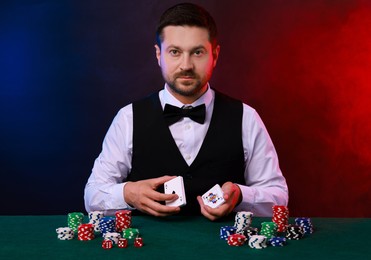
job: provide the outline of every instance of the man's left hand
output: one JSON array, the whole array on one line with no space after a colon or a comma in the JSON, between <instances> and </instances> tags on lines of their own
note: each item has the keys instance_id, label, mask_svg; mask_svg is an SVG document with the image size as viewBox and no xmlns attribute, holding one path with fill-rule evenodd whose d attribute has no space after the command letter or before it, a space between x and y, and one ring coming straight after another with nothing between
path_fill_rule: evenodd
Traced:
<instances>
[{"instance_id":1,"label":"man's left hand","mask_svg":"<svg viewBox=\"0 0 371 260\"><path fill-rule=\"evenodd\" d=\"M207 218L213 221L227 215L232 212L232 211L235 207L237 205L241 202L242 198L242 196L240 188L235 184L231 182L227 182L223 184L222 189L224 194L224 198L225 202L217 208L212 208L204 204L200 195L199 197L198 195L197 199L200 205L201 213Z\"/></svg>"}]
</instances>

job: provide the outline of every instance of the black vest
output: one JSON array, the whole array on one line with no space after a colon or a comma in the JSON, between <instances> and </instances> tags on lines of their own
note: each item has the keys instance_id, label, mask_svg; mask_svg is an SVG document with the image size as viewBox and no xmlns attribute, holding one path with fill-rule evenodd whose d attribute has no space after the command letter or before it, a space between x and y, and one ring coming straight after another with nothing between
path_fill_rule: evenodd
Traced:
<instances>
[{"instance_id":1,"label":"black vest","mask_svg":"<svg viewBox=\"0 0 371 260\"><path fill-rule=\"evenodd\" d=\"M158 177L165 175L183 176L185 188L187 204L180 212L184 214L195 214L200 212L199 206L196 197L203 194L217 183L221 185L227 181L244 184L244 156L242 140L242 119L243 107L241 102L233 99L215 91L215 98L213 114L210 125L198 155L190 166L188 166L181 154L162 115L163 111L157 92L139 101L133 102L133 144L132 169L128 177L128 181L134 181Z\"/></svg>"}]
</instances>

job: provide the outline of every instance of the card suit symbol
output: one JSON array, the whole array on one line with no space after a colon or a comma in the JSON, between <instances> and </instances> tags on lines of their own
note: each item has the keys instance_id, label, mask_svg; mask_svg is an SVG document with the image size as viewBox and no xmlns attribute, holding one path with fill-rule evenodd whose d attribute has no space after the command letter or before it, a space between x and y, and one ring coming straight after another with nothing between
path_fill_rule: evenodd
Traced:
<instances>
[{"instance_id":1,"label":"card suit symbol","mask_svg":"<svg viewBox=\"0 0 371 260\"><path fill-rule=\"evenodd\" d=\"M173 190L172 194L176 194L175 190L174 192Z\"/></svg>"}]
</instances>

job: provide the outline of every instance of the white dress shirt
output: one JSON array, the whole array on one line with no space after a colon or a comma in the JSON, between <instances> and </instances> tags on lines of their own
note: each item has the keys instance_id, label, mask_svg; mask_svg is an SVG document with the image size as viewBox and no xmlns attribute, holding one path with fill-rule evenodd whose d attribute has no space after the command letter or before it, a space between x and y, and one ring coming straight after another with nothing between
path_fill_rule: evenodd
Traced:
<instances>
[{"instance_id":1,"label":"white dress shirt","mask_svg":"<svg viewBox=\"0 0 371 260\"><path fill-rule=\"evenodd\" d=\"M242 135L245 164L245 170L244 175L245 185L239 185L242 193L242 201L233 211L251 211L256 216L272 216L272 205L288 205L288 188L280 169L277 155L273 144L264 125L256 111L248 105L243 104L243 112ZM133 123L132 103L120 110L114 119L104 139L101 153L95 161L92 171L85 188L85 205L87 212L98 210L103 211L109 215L120 209L133 209L125 202L124 193L125 182L131 170ZM200 149L204 138L209 127L213 109L215 92L209 87L206 93L191 105L196 106L204 103L206 107L206 116L204 124L199 124L186 117L169 127L172 135L183 157L189 166L192 163ZM163 108L167 103L181 108L184 104L178 100L165 88L158 93Z\"/></svg>"}]
</instances>

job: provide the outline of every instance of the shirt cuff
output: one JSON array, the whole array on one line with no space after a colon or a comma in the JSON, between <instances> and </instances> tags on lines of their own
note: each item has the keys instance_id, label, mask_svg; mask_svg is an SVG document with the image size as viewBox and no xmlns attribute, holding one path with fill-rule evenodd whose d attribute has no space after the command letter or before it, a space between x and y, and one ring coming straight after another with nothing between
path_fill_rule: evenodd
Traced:
<instances>
[{"instance_id":1,"label":"shirt cuff","mask_svg":"<svg viewBox=\"0 0 371 260\"><path fill-rule=\"evenodd\" d=\"M237 184L239 187L241 191L242 200L239 205L236 206L233 211L235 212L242 211L253 211L253 206L255 202L255 191L253 188L246 186L238 184Z\"/></svg>"},{"instance_id":2,"label":"shirt cuff","mask_svg":"<svg viewBox=\"0 0 371 260\"><path fill-rule=\"evenodd\" d=\"M112 206L111 204L109 208L118 209L124 209L132 210L136 209L130 206L130 205L126 203L124 196L124 191L126 183L119 183L121 184L114 185L114 187L112 189Z\"/></svg>"}]
</instances>

